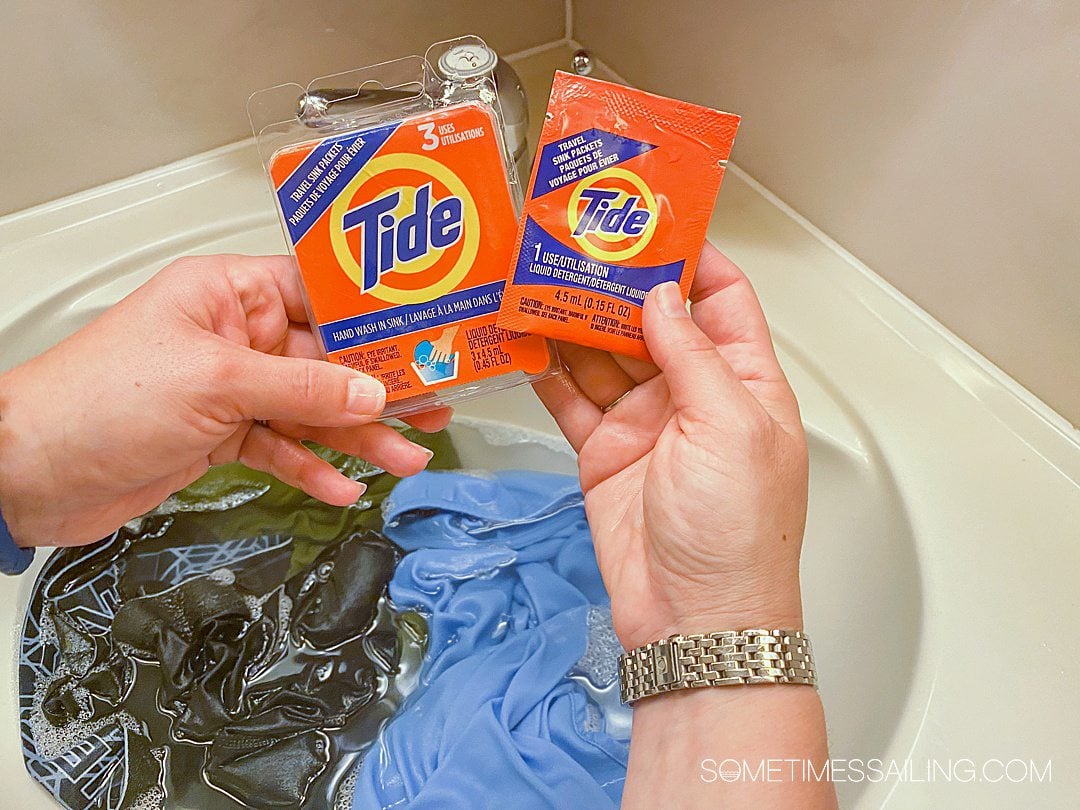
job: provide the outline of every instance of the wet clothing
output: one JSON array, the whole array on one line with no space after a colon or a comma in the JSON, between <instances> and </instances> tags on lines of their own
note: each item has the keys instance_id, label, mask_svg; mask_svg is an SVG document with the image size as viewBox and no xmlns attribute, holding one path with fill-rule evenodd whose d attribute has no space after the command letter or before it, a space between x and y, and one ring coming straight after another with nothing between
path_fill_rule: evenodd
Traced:
<instances>
[{"instance_id":1,"label":"wet clothing","mask_svg":"<svg viewBox=\"0 0 1080 810\"><path fill-rule=\"evenodd\" d=\"M484 477L455 473L423 473L401 482L384 505L385 533L408 552L390 582L390 597L398 609L418 609L428 622L429 638L422 676L425 686L409 697L378 739L379 755L365 757L357 783L354 808L555 807L605 808L618 806L626 773L629 741L611 735L587 687L616 690L613 662L619 649L607 623L606 655L593 657L601 666L583 666L588 644L603 640L590 633L589 613L609 604L598 570L576 478L525 472L506 472Z\"/></svg>"},{"instance_id":2,"label":"wet clothing","mask_svg":"<svg viewBox=\"0 0 1080 810\"><path fill-rule=\"evenodd\" d=\"M362 503L342 509L321 504L269 477L235 465L217 469L94 547L60 549L50 557L38 578L25 622L19 669L20 726L27 769L68 808L226 807L227 797L255 808L556 806L609 807L619 804L629 745L626 709L618 707L614 665L618 650L576 480L569 477L522 472L491 475L428 472L402 482L355 459L320 450L342 471L369 484ZM445 437L408 433L437 451L432 467L457 467L459 459Z\"/></svg>"},{"instance_id":3,"label":"wet clothing","mask_svg":"<svg viewBox=\"0 0 1080 810\"><path fill-rule=\"evenodd\" d=\"M342 472L369 484L363 502L345 509L322 504L268 476L234 465L217 469L95 546L60 549L49 558L36 584L24 625L19 675L23 754L28 770L66 807L221 806L222 793L258 808L296 807L317 794L332 805L340 775L332 764L342 757L356 758L400 699L393 690L402 645L395 615L385 603L386 586L403 551L379 533L382 501L399 480L359 460L320 449ZM457 465L457 457L445 434L430 437L410 431L409 437L436 450L432 465Z\"/></svg>"}]
</instances>

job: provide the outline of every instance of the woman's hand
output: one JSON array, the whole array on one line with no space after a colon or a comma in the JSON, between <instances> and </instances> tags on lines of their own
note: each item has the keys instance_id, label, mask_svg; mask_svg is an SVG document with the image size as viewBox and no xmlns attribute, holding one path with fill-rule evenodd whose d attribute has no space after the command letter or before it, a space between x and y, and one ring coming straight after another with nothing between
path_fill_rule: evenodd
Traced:
<instances>
[{"instance_id":1,"label":"woman's hand","mask_svg":"<svg viewBox=\"0 0 1080 810\"><path fill-rule=\"evenodd\" d=\"M765 319L748 280L733 263L706 242L694 282L689 314L674 282L657 287L645 298L644 336L655 365L572 345L559 346L568 374L538 384L538 392L579 454L580 477L600 568L611 598L614 627L627 650L676 633L710 632L760 626L802 628L798 567L807 504L808 454L797 402L777 361Z\"/></svg>"},{"instance_id":2,"label":"woman's hand","mask_svg":"<svg viewBox=\"0 0 1080 810\"><path fill-rule=\"evenodd\" d=\"M580 475L600 569L610 596L614 628L627 650L672 635L766 627L801 629L802 617L798 570L807 501L808 471L807 447L796 401L777 361L763 314L747 278L727 259L706 243L697 272L688 314L674 283L651 290L644 304L644 336L656 366L573 345L560 347L570 375L541 382L538 391L579 454ZM819 774L828 756L823 711L817 692L808 686L754 686L678 690L636 703L623 808L745 806L765 808L835 808L835 794L831 782L782 777L775 782L740 778L708 781L705 763L731 760L750 763L811 761Z\"/></svg>"},{"instance_id":3,"label":"woman's hand","mask_svg":"<svg viewBox=\"0 0 1080 810\"><path fill-rule=\"evenodd\" d=\"M20 545L78 544L97 540L198 478L212 465L240 460L333 505L354 503L365 489L304 448L299 441L305 438L362 457L400 476L423 470L431 455L386 425L375 423L385 405L385 389L372 377L323 361L309 329L297 275L290 257L211 256L178 260L92 323L42 355L0 377L0 510ZM425 430L440 430L450 419L446 409L417 416L411 423Z\"/></svg>"}]
</instances>

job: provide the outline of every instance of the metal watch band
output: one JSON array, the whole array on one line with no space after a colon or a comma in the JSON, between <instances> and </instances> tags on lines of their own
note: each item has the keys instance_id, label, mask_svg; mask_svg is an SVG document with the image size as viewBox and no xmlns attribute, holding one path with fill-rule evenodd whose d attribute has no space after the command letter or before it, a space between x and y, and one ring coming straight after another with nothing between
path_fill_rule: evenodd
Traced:
<instances>
[{"instance_id":1,"label":"metal watch band","mask_svg":"<svg viewBox=\"0 0 1080 810\"><path fill-rule=\"evenodd\" d=\"M680 689L708 686L725 686L755 684L791 684L816 685L817 680L810 640L800 631L785 629L748 629L740 631L726 631L708 634L676 635L637 648L620 656L619 667L621 696L624 703L632 703L643 698Z\"/></svg>"}]
</instances>

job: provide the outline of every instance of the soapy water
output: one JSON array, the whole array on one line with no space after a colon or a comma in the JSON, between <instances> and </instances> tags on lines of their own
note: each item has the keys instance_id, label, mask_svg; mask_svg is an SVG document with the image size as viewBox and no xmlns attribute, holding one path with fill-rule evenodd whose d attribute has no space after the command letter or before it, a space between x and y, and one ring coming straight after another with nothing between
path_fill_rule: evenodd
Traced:
<instances>
[{"instance_id":1,"label":"soapy water","mask_svg":"<svg viewBox=\"0 0 1080 810\"><path fill-rule=\"evenodd\" d=\"M93 806L218 808L269 805L258 794L210 784L203 767L218 748L218 773L236 782L237 754L220 745L222 738L243 744L243 737L217 734L211 739L179 740L177 730L192 701L214 693L191 689L189 666L208 673L229 664L246 673L245 695L262 701L243 710L250 715L270 706L310 730L305 757L319 772L306 788L304 807L330 807L336 798L332 779L351 766L415 685L423 652L424 622L392 608L380 593L369 627L349 627L348 612L333 621L348 627L343 646L334 639L323 650L289 637L298 626L324 643L328 627L319 606L324 594L350 612L348 599L326 590L335 575L362 583L366 565L344 556L349 537L380 527L379 505L398 480L364 461L317 448L319 453L349 477L369 483L366 499L343 510L317 503L265 475L234 465L216 469L95 547L60 550L50 558L39 577L25 622L20 665L20 723L26 767L61 804L75 809ZM157 651L137 633L122 644L114 626L117 616L143 601L141 620L168 617L160 625L182 643L180 658L172 654L167 678ZM434 467L457 465L457 455L445 434L429 437L410 431L409 437L435 451ZM263 652L243 652L260 627L269 633ZM333 768L318 765L320 751L334 750ZM311 711L338 712L342 719L311 717ZM233 696L214 711L249 699ZM166 679L184 687L166 695ZM227 654L222 663L213 663L218 648ZM215 603L229 606L215 618ZM303 586L309 579L316 587L308 594ZM279 798L276 806L298 803Z\"/></svg>"},{"instance_id":2,"label":"soapy water","mask_svg":"<svg viewBox=\"0 0 1080 810\"><path fill-rule=\"evenodd\" d=\"M604 710L615 702L612 661L603 662L604 651L620 652L610 625L609 602L599 575L576 476L505 471L479 477L465 472L425 473L401 482L384 508L385 534L407 552L391 580L389 594L396 604L420 610L428 621L429 635L422 685L379 736L377 750L363 759L357 783L358 806L475 807L478 773L484 773L483 805L616 807L620 799L628 753L626 712L608 719Z\"/></svg>"},{"instance_id":3,"label":"soapy water","mask_svg":"<svg viewBox=\"0 0 1080 810\"><path fill-rule=\"evenodd\" d=\"M574 457L572 448L567 440L560 435L544 433L503 422L496 422L460 414L455 416L456 424L476 431L486 446L485 451L490 454L492 448L510 448L518 452L530 446L536 446L565 457L572 461Z\"/></svg>"},{"instance_id":4,"label":"soapy water","mask_svg":"<svg viewBox=\"0 0 1080 810\"><path fill-rule=\"evenodd\" d=\"M150 748L151 755L163 764L161 781L138 795L126 797L125 806L136 808L183 808L215 810L219 808L259 807L258 801L250 804L210 783L202 769L206 745L177 740L171 728L176 718L160 705L161 667L154 662L135 659L120 711L94 717L87 688L76 685L70 692L78 708L76 716L61 726L48 720L45 704L54 688L75 674L63 657L59 657L52 672L34 681L29 711L23 711L36 746L35 759L51 760L69 757L82 746L84 760L107 759L108 752L89 749L85 741L103 733L107 737L117 730L163 743ZM417 688L425 643L424 621L414 614L398 614L382 596L371 633L392 632L398 637L400 650L392 676L378 675L378 692L383 696L337 728L325 728L329 747L338 754L325 773L313 782L301 805L306 808L336 807L346 794L352 802L352 791L340 776L354 769L383 724L394 715L403 699ZM318 652L306 647L291 647L288 654L247 682L249 689L303 672L306 658ZM47 612L41 617L39 642L44 645L57 645L56 620ZM236 574L229 568L215 568L206 577L225 586L234 583ZM291 607L287 598L279 606L279 619L287 625ZM253 619L258 616L263 602L251 602ZM332 655L324 663L333 663Z\"/></svg>"},{"instance_id":5,"label":"soapy water","mask_svg":"<svg viewBox=\"0 0 1080 810\"><path fill-rule=\"evenodd\" d=\"M382 725L393 717L404 698L417 688L424 647L424 638L416 632L423 622L415 619L400 626L401 654L395 674L391 677L379 676L382 698L356 715L340 728L325 731L331 750L336 752L336 758L330 761L326 772L313 782L302 804L304 808L328 808L337 806L343 791L347 790L351 808L352 792L345 785L344 776L354 769L377 736ZM197 771L202 758L201 750L194 752L197 761L179 766L175 759L177 746L173 745L172 769L168 771L163 794L171 797L167 807L188 810L258 807L258 802L249 805L242 797L226 794L200 774L196 783L184 782L182 776ZM248 684L252 686L299 673L304 667L298 656L310 651L299 648ZM148 666L142 676L148 681L142 696L146 703L140 716L149 716L147 709L162 710L155 703L156 667ZM384 598L380 603L375 631L392 629L399 623Z\"/></svg>"},{"instance_id":6,"label":"soapy water","mask_svg":"<svg viewBox=\"0 0 1080 810\"><path fill-rule=\"evenodd\" d=\"M616 739L629 740L633 714L630 707L622 703L619 687L617 661L623 650L613 628L609 606L591 605L586 618L588 630L585 653L571 671L569 677L582 685L593 701L595 713L590 715L590 731L604 730Z\"/></svg>"},{"instance_id":7,"label":"soapy water","mask_svg":"<svg viewBox=\"0 0 1080 810\"><path fill-rule=\"evenodd\" d=\"M100 547L84 556L95 564L79 573L72 564L45 569L36 589L37 626L27 617L33 643L24 643L21 714L27 766L66 807L83 807L93 790L109 789L115 798L119 778L104 777L95 785L81 784L61 795L55 775L76 751L100 759L102 771L118 769L117 758L143 746L141 765L158 762L160 778L150 780L136 771L124 784L130 790L114 805L133 808L228 808L278 806L261 801L260 791L224 790L207 779L204 768L213 746L204 741L176 740L177 708L162 705L162 665L127 648L133 672L119 676L124 693L116 711L101 713L99 701L79 684L67 690L78 709L69 723L57 725L46 717L45 704L60 682L78 675L59 652L54 611L75 608L90 636L108 627L119 603L116 584L135 567L141 576L172 585L203 575L211 587L230 587L245 579L244 567L281 556L292 578L327 544L319 540L312 549L290 549L294 541L286 534L262 534L224 544L211 535L216 525L226 537L238 524L265 530L271 522L338 536L342 526L376 525L399 510L384 473L361 462L341 461L339 468L372 484L366 501L343 511L280 498L281 484L244 473L238 482L226 476L193 492L182 492L148 515L129 524L123 548L142 552L128 555ZM338 722L325 722L314 750L326 750L327 764L311 781L298 805L307 808L351 809L367 753L410 696L428 687L424 674L428 638L424 615L393 605L384 593L366 636L394 635L397 659L375 672L376 700ZM627 740L630 712L619 703L615 661L621 649L611 627L609 608L598 604L588 608L585 652L565 676L589 697L581 730ZM293 639L282 656L253 670L245 688L254 690L310 671L315 679L331 676L337 663L359 652L352 642L335 650L315 650ZM515 524L528 527L572 508L565 499L548 505L526 519L471 527L481 536ZM282 591L271 605L279 629L295 621L293 599ZM273 593L242 596L251 624L258 623ZM66 654L76 663L92 656L87 641L67 631ZM491 640L497 643L514 632L514 618L506 613L491 628ZM509 560L482 571L462 572L461 579L490 579L517 563ZM479 470L470 478L492 484L493 475ZM456 635L443 638L443 651L460 643ZM458 463L451 450L444 462ZM365 646L363 656L378 658Z\"/></svg>"}]
</instances>

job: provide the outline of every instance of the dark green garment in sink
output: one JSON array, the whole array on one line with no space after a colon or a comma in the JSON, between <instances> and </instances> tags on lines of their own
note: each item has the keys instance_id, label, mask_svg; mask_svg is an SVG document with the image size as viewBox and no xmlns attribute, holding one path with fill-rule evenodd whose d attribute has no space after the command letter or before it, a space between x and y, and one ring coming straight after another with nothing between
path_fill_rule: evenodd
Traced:
<instances>
[{"instance_id":1,"label":"dark green garment in sink","mask_svg":"<svg viewBox=\"0 0 1080 810\"><path fill-rule=\"evenodd\" d=\"M333 807L341 780L403 696L398 675L422 657L425 630L418 616L395 614L384 593L402 551L380 534L382 503L399 480L353 457L313 448L347 475L369 485L359 505L332 508L239 463L217 468L155 509L94 546L57 550L40 573L26 619L20 666L20 721L28 770L66 807ZM435 451L430 469L456 469L460 462L445 432L429 436L409 429L408 437Z\"/></svg>"}]
</instances>

